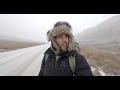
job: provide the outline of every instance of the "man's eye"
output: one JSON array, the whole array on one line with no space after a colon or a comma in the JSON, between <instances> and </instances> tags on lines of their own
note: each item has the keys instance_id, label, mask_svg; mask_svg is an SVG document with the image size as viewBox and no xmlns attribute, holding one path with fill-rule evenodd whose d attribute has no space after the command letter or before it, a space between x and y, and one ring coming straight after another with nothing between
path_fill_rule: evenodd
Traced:
<instances>
[{"instance_id":1,"label":"man's eye","mask_svg":"<svg viewBox=\"0 0 120 90\"><path fill-rule=\"evenodd\" d=\"M59 39L63 37L61 36L58 37Z\"/></svg>"},{"instance_id":2,"label":"man's eye","mask_svg":"<svg viewBox=\"0 0 120 90\"><path fill-rule=\"evenodd\" d=\"M65 37L68 38L67 34Z\"/></svg>"}]
</instances>

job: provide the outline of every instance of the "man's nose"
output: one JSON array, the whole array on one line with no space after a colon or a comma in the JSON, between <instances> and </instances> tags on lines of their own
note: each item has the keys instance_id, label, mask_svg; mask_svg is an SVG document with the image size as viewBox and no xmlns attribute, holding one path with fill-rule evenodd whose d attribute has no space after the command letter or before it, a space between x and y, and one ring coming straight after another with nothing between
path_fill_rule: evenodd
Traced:
<instances>
[{"instance_id":1,"label":"man's nose","mask_svg":"<svg viewBox=\"0 0 120 90\"><path fill-rule=\"evenodd\" d=\"M63 42L67 42L67 38L64 37L62 38Z\"/></svg>"}]
</instances>

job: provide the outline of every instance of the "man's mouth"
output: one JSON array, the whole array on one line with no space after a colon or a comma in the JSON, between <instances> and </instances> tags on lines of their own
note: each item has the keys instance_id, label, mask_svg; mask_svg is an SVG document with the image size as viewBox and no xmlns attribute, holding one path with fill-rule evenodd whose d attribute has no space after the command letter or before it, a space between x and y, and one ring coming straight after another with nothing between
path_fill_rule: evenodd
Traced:
<instances>
[{"instance_id":1,"label":"man's mouth","mask_svg":"<svg viewBox=\"0 0 120 90\"><path fill-rule=\"evenodd\" d=\"M67 46L67 44L62 44L62 46Z\"/></svg>"}]
</instances>

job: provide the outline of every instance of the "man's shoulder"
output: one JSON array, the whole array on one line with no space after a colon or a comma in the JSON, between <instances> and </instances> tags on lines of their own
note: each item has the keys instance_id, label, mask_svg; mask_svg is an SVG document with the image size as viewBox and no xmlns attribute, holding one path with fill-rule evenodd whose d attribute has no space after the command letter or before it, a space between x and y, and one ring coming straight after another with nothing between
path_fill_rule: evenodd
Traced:
<instances>
[{"instance_id":1,"label":"man's shoulder","mask_svg":"<svg viewBox=\"0 0 120 90\"><path fill-rule=\"evenodd\" d=\"M75 52L76 58L82 60L87 60L84 58L86 57L76 51Z\"/></svg>"},{"instance_id":2,"label":"man's shoulder","mask_svg":"<svg viewBox=\"0 0 120 90\"><path fill-rule=\"evenodd\" d=\"M74 51L75 55L81 57L85 57L80 53L79 53L76 51Z\"/></svg>"},{"instance_id":3,"label":"man's shoulder","mask_svg":"<svg viewBox=\"0 0 120 90\"><path fill-rule=\"evenodd\" d=\"M54 53L50 47L43 53L45 54L49 54L50 56L54 56Z\"/></svg>"},{"instance_id":4,"label":"man's shoulder","mask_svg":"<svg viewBox=\"0 0 120 90\"><path fill-rule=\"evenodd\" d=\"M50 47L43 53L45 54L51 52L51 48Z\"/></svg>"}]
</instances>

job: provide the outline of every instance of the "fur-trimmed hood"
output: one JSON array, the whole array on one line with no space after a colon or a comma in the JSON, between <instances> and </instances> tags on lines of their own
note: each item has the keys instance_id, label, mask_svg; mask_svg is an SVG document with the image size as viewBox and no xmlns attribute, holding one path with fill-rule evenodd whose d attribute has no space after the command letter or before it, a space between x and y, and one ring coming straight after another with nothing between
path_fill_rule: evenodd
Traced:
<instances>
[{"instance_id":1,"label":"fur-trimmed hood","mask_svg":"<svg viewBox=\"0 0 120 90\"><path fill-rule=\"evenodd\" d=\"M79 52L80 52L79 44L78 43L74 41L74 37L72 33L72 28L65 25L59 25L61 26L53 27L53 29L48 31L47 35L48 37L48 41L51 41L51 48L55 53L57 56L60 52L60 49L58 45L57 45L55 41L55 37L61 35L65 34L69 36L69 43L68 48L68 52L72 52L70 51L75 50Z\"/></svg>"}]
</instances>

